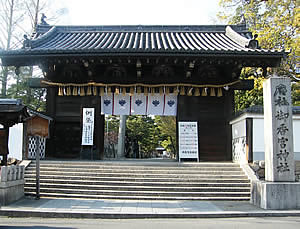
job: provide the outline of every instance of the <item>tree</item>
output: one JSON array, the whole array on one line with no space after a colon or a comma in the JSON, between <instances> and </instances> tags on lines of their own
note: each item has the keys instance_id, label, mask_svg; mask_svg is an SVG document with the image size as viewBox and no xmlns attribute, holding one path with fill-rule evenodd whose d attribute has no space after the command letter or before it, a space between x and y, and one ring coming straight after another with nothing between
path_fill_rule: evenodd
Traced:
<instances>
[{"instance_id":1,"label":"tree","mask_svg":"<svg viewBox=\"0 0 300 229\"><path fill-rule=\"evenodd\" d=\"M19 24L24 18L24 14L19 10L23 7L20 0L0 0L0 8L2 9L0 15L0 48L4 50L9 50L12 48L16 47L18 39L17 29ZM1 97L6 97L7 89L7 85L12 68L1 66Z\"/></svg>"},{"instance_id":2,"label":"tree","mask_svg":"<svg viewBox=\"0 0 300 229\"><path fill-rule=\"evenodd\" d=\"M292 100L294 101L292 101L295 106L300 106L300 81L297 82L296 81L293 85L292 83Z\"/></svg>"},{"instance_id":3,"label":"tree","mask_svg":"<svg viewBox=\"0 0 300 229\"><path fill-rule=\"evenodd\" d=\"M175 156L177 151L176 132L176 117L174 116L156 116L155 119L155 121L161 134L162 141L161 144L168 152L172 152Z\"/></svg>"},{"instance_id":4,"label":"tree","mask_svg":"<svg viewBox=\"0 0 300 229\"><path fill-rule=\"evenodd\" d=\"M105 121L104 148L105 157L110 158L115 158L117 154L117 148L118 140L119 120L119 116L117 116L109 115L105 117Z\"/></svg>"},{"instance_id":5,"label":"tree","mask_svg":"<svg viewBox=\"0 0 300 229\"><path fill-rule=\"evenodd\" d=\"M146 158L151 157L152 153L158 145L159 142L161 141L159 129L158 130L157 125L155 122L151 117L147 116L142 116L136 115L138 116L129 116L127 120L126 127L126 133L129 139L133 142L137 140L140 147L140 151L142 155L142 157Z\"/></svg>"},{"instance_id":6,"label":"tree","mask_svg":"<svg viewBox=\"0 0 300 229\"><path fill-rule=\"evenodd\" d=\"M252 33L258 35L258 39L262 48L285 50L289 51L286 59L282 61L281 66L273 69L268 68L268 74L272 74L276 73L276 75L290 77L295 82L299 81L299 72L297 72L296 67L300 60L300 38L299 34L300 22L300 11L297 5L297 0L270 0L266 1L248 0L220 0L219 4L220 4L222 10L219 14L219 18L225 20L228 24L246 23ZM256 84L257 88L253 89L255 91L243 92L237 92L237 98L250 105L255 104L261 104L262 100L261 97L253 101L253 95L259 96L262 95L261 84L263 80L258 78L256 73L258 69L248 69L241 74L241 78L257 78ZM293 90L293 99L294 105L298 104L297 99L299 96L299 89L298 92Z\"/></svg>"},{"instance_id":7,"label":"tree","mask_svg":"<svg viewBox=\"0 0 300 229\"><path fill-rule=\"evenodd\" d=\"M65 9L56 10L53 14L52 9L51 0L0 0L0 6L2 10L0 12L0 49L9 50L17 47L21 47L23 42L22 38L25 33L29 38L35 30L38 23L38 16L41 12L46 11L53 15L50 19L56 19L60 14L67 13ZM40 77L40 71L36 71L33 67L24 67L20 70L19 68L1 66L0 74L1 86L1 97L14 98L21 98L25 104L30 106L38 110L45 110L45 99L46 89L30 89L27 82L29 77ZM24 74L24 69L26 69L26 74Z\"/></svg>"}]
</instances>

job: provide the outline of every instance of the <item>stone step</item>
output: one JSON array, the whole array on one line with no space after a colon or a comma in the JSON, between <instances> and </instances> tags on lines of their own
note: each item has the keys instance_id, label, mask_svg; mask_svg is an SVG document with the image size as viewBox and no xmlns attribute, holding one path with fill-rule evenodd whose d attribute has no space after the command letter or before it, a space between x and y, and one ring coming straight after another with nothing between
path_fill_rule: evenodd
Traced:
<instances>
[{"instance_id":1,"label":"stone step","mask_svg":"<svg viewBox=\"0 0 300 229\"><path fill-rule=\"evenodd\" d=\"M66 178L69 180L81 180L102 181L119 181L136 182L134 181L143 182L188 182L186 181L193 182L208 182L229 183L249 183L249 180L245 177L239 179L235 177L225 177L227 178L214 177L210 176L209 178L205 177L197 178L192 178L190 177L183 179L164 177L165 178L159 177L150 178L148 177L107 177L101 176L103 177L97 176L86 176L70 175L66 176L59 174L55 175L40 175L41 180L42 179L58 179L65 180ZM32 175L25 174L25 178L36 178L35 174L30 174Z\"/></svg>"},{"instance_id":2,"label":"stone step","mask_svg":"<svg viewBox=\"0 0 300 229\"><path fill-rule=\"evenodd\" d=\"M104 190L131 191L144 191L175 192L173 193L182 192L249 192L251 188L247 187L210 187L212 186L206 187L197 186L195 187L187 187L189 186L184 187L172 186L174 187L166 186L145 186L141 185L137 186L125 186L127 185L120 186L98 185L76 184L68 184L46 183L41 183L40 186L42 188L51 188L59 190L60 189L70 189L75 190L73 189L80 190L78 189L85 190ZM25 188L33 188L35 187L35 183L27 183Z\"/></svg>"},{"instance_id":3,"label":"stone step","mask_svg":"<svg viewBox=\"0 0 300 229\"><path fill-rule=\"evenodd\" d=\"M162 196L127 196L95 195L76 194L56 193L52 193L44 192L40 195L43 197L54 198L66 198L97 199L112 199L141 200L175 200L173 201L180 200L190 200L201 201L199 200L206 201L247 201L250 199L248 196L244 197L229 196L222 196L206 197L200 196L202 197L196 196L198 197L182 196L181 197L175 196L170 197ZM33 191L31 192L27 192L26 195L29 196L35 196L35 192Z\"/></svg>"},{"instance_id":4,"label":"stone step","mask_svg":"<svg viewBox=\"0 0 300 229\"><path fill-rule=\"evenodd\" d=\"M63 171L65 172L59 171L45 171L41 170L40 173L41 177L43 175L53 176L57 175L58 176L69 176L76 175L94 177L125 177L146 178L193 178L230 178L243 179L247 179L247 177L243 174L239 173L235 174L222 174L224 173L216 174L210 174L206 173L200 174L155 174L149 173L151 174L145 173L125 173L127 172L121 173L97 173L81 171L75 172ZM28 175L34 176L36 172L30 171L29 171L25 173Z\"/></svg>"},{"instance_id":5,"label":"stone step","mask_svg":"<svg viewBox=\"0 0 300 229\"><path fill-rule=\"evenodd\" d=\"M162 170L158 168L156 170L155 168L149 169L132 169L128 168L124 169L120 168L116 169L108 168L96 168L84 167L80 168L72 167L50 167L42 166L39 168L45 171L61 171L76 172L81 171L99 173L122 173L126 172L135 173L144 173L165 174L189 174L218 173L225 173L223 174L230 173L240 173L242 169L238 168L228 168L224 169L216 168L203 168L187 170L187 169L183 170L178 168L176 169L172 169ZM35 166L31 166L26 169L29 171L33 171L33 173L36 169Z\"/></svg>"},{"instance_id":6,"label":"stone step","mask_svg":"<svg viewBox=\"0 0 300 229\"><path fill-rule=\"evenodd\" d=\"M185 192L163 191L148 191L140 190L136 191L116 190L97 190L75 189L71 188L57 189L58 188L41 187L40 190L41 193L45 192L50 193L56 193L79 194L83 194L88 195L86 194L95 195L104 195L127 196L163 196L170 197L175 196L182 197L180 196L199 197L220 197L224 196L245 197L249 197L250 193L246 191L244 192L221 192L223 191L215 192L208 192L204 191L194 192L185 191ZM34 192L36 188L30 188L26 187L24 192Z\"/></svg>"},{"instance_id":7,"label":"stone step","mask_svg":"<svg viewBox=\"0 0 300 229\"><path fill-rule=\"evenodd\" d=\"M145 186L168 186L173 187L171 186L180 187L199 187L197 186L206 187L250 187L250 183L246 179L244 183L229 183L219 182L219 183L215 180L207 180L196 182L177 181L169 182L171 181L158 182L160 181L153 182L143 181L145 182L137 181L115 181L109 180L105 181L99 180L87 180L83 179L79 180L74 179L74 180L68 179L70 180L64 179L51 179L44 178L40 179L41 184L53 183L58 184L76 184L95 185L99 185L122 186L140 186L138 185ZM34 178L25 178L26 184L32 183L35 183L36 180L34 176Z\"/></svg>"},{"instance_id":8,"label":"stone step","mask_svg":"<svg viewBox=\"0 0 300 229\"><path fill-rule=\"evenodd\" d=\"M130 160L120 161L112 161L108 162L104 161L55 161L44 160L40 161L40 166L59 167L64 167L69 166L74 167L74 166L79 168L81 167L100 168L98 167L104 168L108 167L113 168L146 168L144 169L151 168L157 168L161 169L178 168L186 169L197 168L209 167L230 168L239 168L241 167L237 164L229 162L203 163L182 163L174 162L170 163L170 162L166 163L160 162L148 162L150 163L145 162L135 161L131 162ZM35 161L32 161L31 164L33 166L35 165Z\"/></svg>"},{"instance_id":9,"label":"stone step","mask_svg":"<svg viewBox=\"0 0 300 229\"><path fill-rule=\"evenodd\" d=\"M217 200L249 200L250 196L250 185L249 180L238 165L231 163L159 163L159 164L151 162L136 164L136 161L130 162L73 162L41 161L40 172L40 188L41 196L50 197L60 197L122 199L155 199L174 200L178 199ZM31 195L35 193L35 163L33 163L26 169L25 178L25 195Z\"/></svg>"}]
</instances>

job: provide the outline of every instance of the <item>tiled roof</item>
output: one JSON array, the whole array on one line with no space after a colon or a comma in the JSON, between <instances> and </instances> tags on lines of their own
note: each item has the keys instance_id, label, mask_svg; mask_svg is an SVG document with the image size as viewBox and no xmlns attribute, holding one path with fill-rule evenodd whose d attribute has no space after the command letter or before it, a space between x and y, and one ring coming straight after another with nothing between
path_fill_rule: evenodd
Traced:
<instances>
[{"instance_id":1,"label":"tiled roof","mask_svg":"<svg viewBox=\"0 0 300 229\"><path fill-rule=\"evenodd\" d=\"M248 46L252 36L246 29L245 26L238 25L232 26L223 26L219 25L209 26L51 26L39 26L35 37L31 40L25 41L23 49L2 52L8 54L57 54L61 53L65 54L74 53L97 54L105 53L116 54L124 53L129 54L134 54L138 53L145 54L153 53L158 54L170 54L174 53L183 54L222 54L226 53L233 54L274 54L282 53L261 49L258 47L251 48Z\"/></svg>"}]
</instances>

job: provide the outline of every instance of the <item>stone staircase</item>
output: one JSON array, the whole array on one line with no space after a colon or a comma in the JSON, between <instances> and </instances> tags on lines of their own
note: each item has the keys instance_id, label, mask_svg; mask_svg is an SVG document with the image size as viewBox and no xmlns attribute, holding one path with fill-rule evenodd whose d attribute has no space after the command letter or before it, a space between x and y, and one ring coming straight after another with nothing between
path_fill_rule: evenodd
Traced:
<instances>
[{"instance_id":1,"label":"stone staircase","mask_svg":"<svg viewBox=\"0 0 300 229\"><path fill-rule=\"evenodd\" d=\"M239 166L239 165L231 163L192 163L129 161L95 161L91 162L67 161L41 161L40 170L40 191L42 197L69 198L118 199L166 200L250 200L250 182ZM35 195L35 160L26 168L25 175L25 195Z\"/></svg>"}]
</instances>

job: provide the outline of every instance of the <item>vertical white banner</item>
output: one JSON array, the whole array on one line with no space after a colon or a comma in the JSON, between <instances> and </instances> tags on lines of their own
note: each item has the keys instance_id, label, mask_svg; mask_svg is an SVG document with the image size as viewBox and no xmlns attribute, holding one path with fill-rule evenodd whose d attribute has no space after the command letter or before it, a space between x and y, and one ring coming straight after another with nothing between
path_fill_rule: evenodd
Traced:
<instances>
[{"instance_id":1,"label":"vertical white banner","mask_svg":"<svg viewBox=\"0 0 300 229\"><path fill-rule=\"evenodd\" d=\"M83 108L83 113L82 138L82 145L93 145L94 126L94 108Z\"/></svg>"},{"instance_id":2,"label":"vertical white banner","mask_svg":"<svg viewBox=\"0 0 300 229\"><path fill-rule=\"evenodd\" d=\"M126 95L120 94L114 94L114 109L113 114L116 115L129 115L130 113L130 97L127 93Z\"/></svg>"},{"instance_id":3,"label":"vertical white banner","mask_svg":"<svg viewBox=\"0 0 300 229\"><path fill-rule=\"evenodd\" d=\"M164 105L164 95L156 94L152 95L149 95L148 97L148 101L147 114L150 115L163 115Z\"/></svg>"},{"instance_id":4,"label":"vertical white banner","mask_svg":"<svg viewBox=\"0 0 300 229\"><path fill-rule=\"evenodd\" d=\"M169 116L176 116L177 112L177 95L173 94L167 94L169 95L165 95L164 113L164 115Z\"/></svg>"},{"instance_id":5,"label":"vertical white banner","mask_svg":"<svg viewBox=\"0 0 300 229\"><path fill-rule=\"evenodd\" d=\"M198 151L198 131L197 122L178 122L179 128L179 159L184 158L196 158L199 162Z\"/></svg>"},{"instance_id":6,"label":"vertical white banner","mask_svg":"<svg viewBox=\"0 0 300 229\"><path fill-rule=\"evenodd\" d=\"M103 94L105 95L101 96L101 114L105 114L112 115L113 113L113 94L109 95L107 94Z\"/></svg>"},{"instance_id":7,"label":"vertical white banner","mask_svg":"<svg viewBox=\"0 0 300 229\"><path fill-rule=\"evenodd\" d=\"M131 115L146 115L147 107L147 96L146 96L143 94L135 94L132 96L131 103Z\"/></svg>"}]
</instances>

